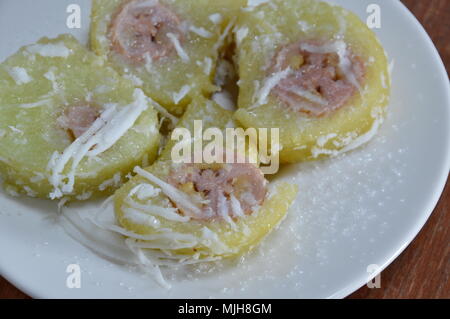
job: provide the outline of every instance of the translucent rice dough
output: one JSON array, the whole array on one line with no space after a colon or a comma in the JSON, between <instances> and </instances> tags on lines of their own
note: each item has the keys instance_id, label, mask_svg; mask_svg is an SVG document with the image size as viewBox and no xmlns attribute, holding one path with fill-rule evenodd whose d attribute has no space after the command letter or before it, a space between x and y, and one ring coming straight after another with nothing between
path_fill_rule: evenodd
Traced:
<instances>
[{"instance_id":1,"label":"translucent rice dough","mask_svg":"<svg viewBox=\"0 0 450 319\"><path fill-rule=\"evenodd\" d=\"M353 149L366 142L374 135L383 120L390 93L390 79L386 55L374 33L355 15L339 7L312 0L296 1L274 0L245 8L241 13L235 35L237 47L240 82L239 109L235 118L245 127L280 128L280 142L283 146L280 155L281 162L295 162L332 156Z\"/></svg>"},{"instance_id":2,"label":"translucent rice dough","mask_svg":"<svg viewBox=\"0 0 450 319\"><path fill-rule=\"evenodd\" d=\"M38 43L24 47L0 65L0 169L6 190L12 194L23 193L30 196L55 199L63 198L83 200L99 195L110 194L118 187L135 165L154 162L159 144L159 126L157 114L141 90L135 88L131 82L122 78L111 68L103 65L103 60L88 51L69 35L62 35L55 39L42 38Z\"/></svg>"},{"instance_id":3,"label":"translucent rice dough","mask_svg":"<svg viewBox=\"0 0 450 319\"><path fill-rule=\"evenodd\" d=\"M130 247L142 251L154 263L162 265L209 261L244 253L260 242L262 238L282 220L297 193L296 186L284 183L278 183L268 186L258 167L252 164L174 164L171 160L170 152L176 143L172 142L167 145L160 160L146 170L136 169L138 175L120 189L115 196L115 210L121 233L129 237L127 241ZM202 99L194 99L178 126L192 130L194 120L206 118L205 128L211 127L224 128L232 124L232 113L221 108L212 102Z\"/></svg>"},{"instance_id":4,"label":"translucent rice dough","mask_svg":"<svg viewBox=\"0 0 450 319\"><path fill-rule=\"evenodd\" d=\"M219 51L224 45L241 0L223 1L198 0L194 1L176 0L94 0L92 11L91 42L92 49L99 55L106 56L121 73L133 80L135 84L143 89L146 94L176 115L181 115L192 97L202 94L209 94L216 89L212 82Z\"/></svg>"}]
</instances>

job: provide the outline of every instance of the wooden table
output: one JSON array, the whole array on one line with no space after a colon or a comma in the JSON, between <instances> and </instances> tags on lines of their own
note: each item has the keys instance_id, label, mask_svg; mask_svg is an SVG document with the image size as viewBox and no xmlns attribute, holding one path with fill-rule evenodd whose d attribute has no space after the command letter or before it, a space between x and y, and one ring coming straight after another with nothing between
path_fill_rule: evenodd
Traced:
<instances>
[{"instance_id":1,"label":"wooden table","mask_svg":"<svg viewBox=\"0 0 450 319\"><path fill-rule=\"evenodd\" d=\"M449 276L450 268L450 183L448 183L439 203L430 219L414 241L382 274L382 289L371 289L364 287L352 294L349 298L450 298L450 280ZM426 29L436 45L446 65L448 73L450 69L450 43L449 39L450 27L450 0L402 0L406 5L416 16ZM30 298L24 294L0 277L0 298Z\"/></svg>"}]
</instances>

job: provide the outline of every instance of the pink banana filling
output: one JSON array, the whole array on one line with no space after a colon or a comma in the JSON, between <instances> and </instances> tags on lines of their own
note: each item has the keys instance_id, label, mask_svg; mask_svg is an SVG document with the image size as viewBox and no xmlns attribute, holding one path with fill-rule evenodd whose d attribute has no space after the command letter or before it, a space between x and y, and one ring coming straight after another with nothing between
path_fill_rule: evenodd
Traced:
<instances>
[{"instance_id":1,"label":"pink banana filling","mask_svg":"<svg viewBox=\"0 0 450 319\"><path fill-rule=\"evenodd\" d=\"M285 104L293 110L317 117L325 116L343 107L358 90L358 86L363 83L365 75L365 65L362 59L354 54L349 48L345 49L344 56L347 61L341 61L343 57L336 52L328 52L321 48L331 45L327 43L299 42L282 47L278 52L270 69L271 74L290 68L292 71L285 77L272 89L271 93L275 95ZM306 48L317 48L311 52ZM341 68L344 62L346 69Z\"/></svg>"},{"instance_id":2,"label":"pink banana filling","mask_svg":"<svg viewBox=\"0 0 450 319\"><path fill-rule=\"evenodd\" d=\"M184 39L184 33L181 27L181 22L178 16L168 7L157 2L149 0L131 0L124 3L119 9L113 19L110 29L110 38L113 51L121 56L131 63L141 63L146 61L146 57L155 60L168 56L175 50L174 44L168 35L171 34L176 37L181 44Z\"/></svg>"},{"instance_id":3,"label":"pink banana filling","mask_svg":"<svg viewBox=\"0 0 450 319\"><path fill-rule=\"evenodd\" d=\"M96 108L89 106L73 106L66 109L63 113L57 120L60 127L68 131L72 138L75 139L79 137L85 133L92 125L99 116L99 112Z\"/></svg>"},{"instance_id":4,"label":"pink banana filling","mask_svg":"<svg viewBox=\"0 0 450 319\"><path fill-rule=\"evenodd\" d=\"M218 169L209 168L205 169L193 164L185 164L172 170L169 176L168 182L175 187L180 188L184 185L191 184L195 192L201 193L206 201L202 208L202 216L195 215L189 212L183 213L194 219L205 220L230 217L235 218L245 215L249 215L253 213L255 209L263 203L267 193L267 182L261 170L252 164L242 163L236 163L234 164L225 164Z\"/></svg>"}]
</instances>

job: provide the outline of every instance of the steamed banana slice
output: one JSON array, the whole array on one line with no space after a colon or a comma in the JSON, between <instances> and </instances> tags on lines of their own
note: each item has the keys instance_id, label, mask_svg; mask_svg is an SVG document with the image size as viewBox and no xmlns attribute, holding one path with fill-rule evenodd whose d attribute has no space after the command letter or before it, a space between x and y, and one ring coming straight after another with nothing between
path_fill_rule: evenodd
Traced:
<instances>
[{"instance_id":1,"label":"steamed banana slice","mask_svg":"<svg viewBox=\"0 0 450 319\"><path fill-rule=\"evenodd\" d=\"M153 99L162 105L175 115L181 115L192 98L200 94L209 94L217 89L213 84L215 68L220 51L224 46L241 0L224 1L198 0L194 1L176 0L94 0L92 10L91 47L96 53L109 59L114 67L140 87Z\"/></svg>"},{"instance_id":2,"label":"steamed banana slice","mask_svg":"<svg viewBox=\"0 0 450 319\"><path fill-rule=\"evenodd\" d=\"M245 8L241 13L235 34L240 81L239 109L235 117L244 127L280 127L281 162L296 162L332 156L355 148L369 140L376 132L383 120L390 95L390 78L385 51L373 32L354 14L340 7L314 0L273 0Z\"/></svg>"},{"instance_id":3,"label":"steamed banana slice","mask_svg":"<svg viewBox=\"0 0 450 319\"><path fill-rule=\"evenodd\" d=\"M168 264L191 263L206 261L243 254L260 242L274 227L278 225L286 214L297 193L296 186L285 183L268 184L258 166L250 163L242 164L221 164L217 162L209 164L193 164L173 163L172 158L172 151L177 143L171 140L164 151L161 159L147 169L135 169L138 175L120 189L115 196L115 210L117 219L122 228L122 233L128 236L128 244L135 249L144 249L145 253L157 264ZM199 98L190 105L178 127L187 129L193 133L194 120L206 119L204 129L213 127L223 130L227 127L234 127L231 112L223 109L211 101Z\"/></svg>"},{"instance_id":4,"label":"steamed banana slice","mask_svg":"<svg viewBox=\"0 0 450 319\"><path fill-rule=\"evenodd\" d=\"M83 200L99 195L110 194L116 190L134 166L153 162L157 154L160 139L157 113L141 90L135 88L131 82L120 77L112 68L105 66L103 60L80 45L72 36L62 35L54 39L43 38L39 42L24 47L0 65L0 169L6 190L13 194L23 193L35 197L58 199L62 197Z\"/></svg>"}]
</instances>

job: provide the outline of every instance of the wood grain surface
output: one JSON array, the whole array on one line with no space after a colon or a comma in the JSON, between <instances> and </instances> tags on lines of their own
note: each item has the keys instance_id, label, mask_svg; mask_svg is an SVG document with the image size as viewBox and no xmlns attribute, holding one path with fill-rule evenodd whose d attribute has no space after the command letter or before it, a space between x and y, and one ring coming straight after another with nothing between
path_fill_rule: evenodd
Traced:
<instances>
[{"instance_id":1,"label":"wood grain surface","mask_svg":"<svg viewBox=\"0 0 450 319\"><path fill-rule=\"evenodd\" d=\"M381 275L381 289L370 289L364 286L348 298L450 298L450 186L449 182L436 208L428 222L411 244ZM401 0L405 5L413 12L428 32L439 51L449 73L450 67L450 0ZM29 297L0 277L0 298L29 298Z\"/></svg>"}]
</instances>

